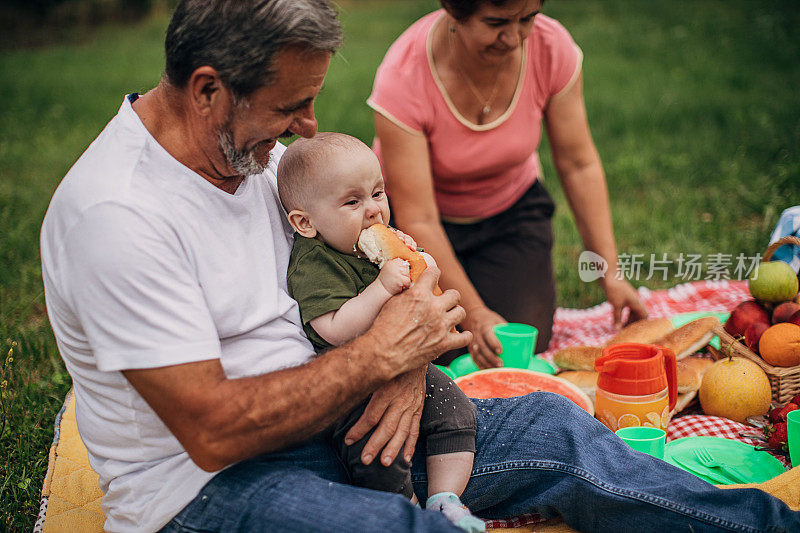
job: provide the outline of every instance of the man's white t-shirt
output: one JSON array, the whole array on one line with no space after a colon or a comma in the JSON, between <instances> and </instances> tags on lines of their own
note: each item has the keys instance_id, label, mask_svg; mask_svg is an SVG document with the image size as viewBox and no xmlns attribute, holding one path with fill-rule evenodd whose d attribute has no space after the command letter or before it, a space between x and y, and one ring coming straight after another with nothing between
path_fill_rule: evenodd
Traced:
<instances>
[{"instance_id":1,"label":"man's white t-shirt","mask_svg":"<svg viewBox=\"0 0 800 533\"><path fill-rule=\"evenodd\" d=\"M60 352L73 379L79 432L88 450L91 466L99 474L108 531L158 530L193 499L214 474L203 471L192 462L185 450L119 371L126 369L152 368L219 358L228 378L256 375L307 362L314 351L303 333L297 304L288 294L285 280L293 235L277 196L276 165L285 148L279 144L272 150L269 168L261 175L246 178L234 195L224 192L170 156L147 131L126 97L119 111L70 170L54 194L43 223L41 238L42 267L48 313Z\"/></svg>"}]
</instances>

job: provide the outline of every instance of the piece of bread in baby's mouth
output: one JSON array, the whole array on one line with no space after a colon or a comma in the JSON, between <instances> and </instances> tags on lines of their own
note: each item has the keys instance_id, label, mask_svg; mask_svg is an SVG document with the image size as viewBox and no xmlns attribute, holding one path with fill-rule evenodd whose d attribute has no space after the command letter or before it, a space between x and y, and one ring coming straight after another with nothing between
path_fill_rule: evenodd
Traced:
<instances>
[{"instance_id":1,"label":"piece of bread in baby's mouth","mask_svg":"<svg viewBox=\"0 0 800 533\"><path fill-rule=\"evenodd\" d=\"M370 261L374 263L381 269L386 262L398 258L408 261L410 265L410 280L413 284L427 267L427 263L421 253L410 249L395 232L382 224L374 224L360 233L357 246L367 257ZM443 294L437 283L432 292L436 295Z\"/></svg>"}]
</instances>

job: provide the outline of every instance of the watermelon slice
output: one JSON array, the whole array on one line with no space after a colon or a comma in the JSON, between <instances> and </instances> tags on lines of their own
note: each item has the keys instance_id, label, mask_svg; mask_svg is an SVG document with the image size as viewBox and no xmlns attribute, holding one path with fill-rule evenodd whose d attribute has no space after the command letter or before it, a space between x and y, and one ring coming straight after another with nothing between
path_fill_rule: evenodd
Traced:
<instances>
[{"instance_id":1,"label":"watermelon slice","mask_svg":"<svg viewBox=\"0 0 800 533\"><path fill-rule=\"evenodd\" d=\"M525 395L531 392L542 391L552 392L567 397L589 413L594 415L594 407L590 398L578 387L565 379L543 373L525 369L507 368L496 368L471 373L457 378L453 381L470 397L483 399L490 398L507 398Z\"/></svg>"}]
</instances>

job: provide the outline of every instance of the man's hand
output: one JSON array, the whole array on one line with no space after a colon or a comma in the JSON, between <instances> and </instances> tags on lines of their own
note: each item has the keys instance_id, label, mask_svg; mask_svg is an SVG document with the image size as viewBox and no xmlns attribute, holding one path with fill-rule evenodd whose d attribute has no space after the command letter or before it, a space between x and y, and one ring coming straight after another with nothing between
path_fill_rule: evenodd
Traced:
<instances>
[{"instance_id":1,"label":"man's hand","mask_svg":"<svg viewBox=\"0 0 800 533\"><path fill-rule=\"evenodd\" d=\"M467 345L473 336L470 332L457 332L452 328L464 319L466 313L459 303L459 293L451 289L438 296L433 295L433 288L437 283L440 272L435 266L429 266L419 277L412 287L393 297L386 303L369 331L353 343L367 343L376 354L375 369L390 380L374 392L363 415L346 435L345 443L349 444L361 438L372 428L376 428L362 452L362 461L368 465L380 452L382 464L390 464L402 447L404 459L411 460L419 433L419 422L424 402L426 369L428 363L446 351Z\"/></svg>"},{"instance_id":2,"label":"man's hand","mask_svg":"<svg viewBox=\"0 0 800 533\"><path fill-rule=\"evenodd\" d=\"M411 283L410 270L410 265L408 261L396 258L386 262L379 272L378 279L386 290L391 295L395 295L410 287Z\"/></svg>"},{"instance_id":3,"label":"man's hand","mask_svg":"<svg viewBox=\"0 0 800 533\"><path fill-rule=\"evenodd\" d=\"M363 437L374 427L377 427L362 451L361 459L364 464L370 464L377 455L381 454L381 463L386 466L390 465L402 447L404 460L411 461L419 434L419 425L425 397L426 366L408 372L397 377L374 392L362 416L350 429L345 438L345 444L350 445Z\"/></svg>"},{"instance_id":4,"label":"man's hand","mask_svg":"<svg viewBox=\"0 0 800 533\"><path fill-rule=\"evenodd\" d=\"M386 376L387 382L375 391L363 415L346 435L345 443L349 444L361 438L372 428L376 429L362 452L362 461L368 465L380 452L382 464L390 464L402 447L404 458L410 461L419 433L419 422L424 401L426 367L428 363L446 351L467 345L473 336L470 332L456 332L453 327L464 319L466 313L459 303L459 293L451 289L438 296L433 296L433 288L437 283L440 272L435 266L429 266L419 277L412 287L393 297L385 304L368 333L353 341L352 346L363 346L376 354L374 366L379 375Z\"/></svg>"},{"instance_id":5,"label":"man's hand","mask_svg":"<svg viewBox=\"0 0 800 533\"><path fill-rule=\"evenodd\" d=\"M452 328L464 319L466 313L459 304L460 294L453 289L435 297L432 292L440 273L438 268L429 266L419 277L412 287L393 297L385 304L368 332L354 342L365 343L376 355L374 363L377 372L388 380L412 370L422 367L446 351L467 345L473 336L470 332L457 332Z\"/></svg>"}]
</instances>

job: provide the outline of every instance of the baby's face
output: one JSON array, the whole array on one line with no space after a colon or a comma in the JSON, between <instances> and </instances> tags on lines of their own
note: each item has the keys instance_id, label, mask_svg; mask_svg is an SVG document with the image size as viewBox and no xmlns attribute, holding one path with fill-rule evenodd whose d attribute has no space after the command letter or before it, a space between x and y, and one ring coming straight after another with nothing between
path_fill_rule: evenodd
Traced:
<instances>
[{"instance_id":1,"label":"baby's face","mask_svg":"<svg viewBox=\"0 0 800 533\"><path fill-rule=\"evenodd\" d=\"M322 179L317 191L313 205L307 210L310 221L324 242L340 252L352 255L355 251L356 244L361 231L376 223L388 224L390 213L380 166L376 157L369 149L341 152L326 160L324 171L326 178Z\"/></svg>"}]
</instances>

